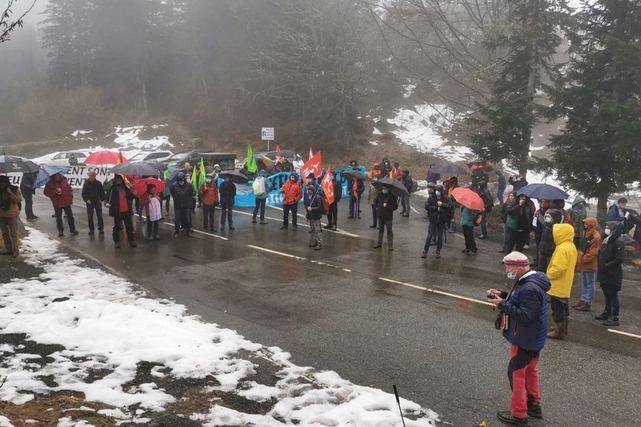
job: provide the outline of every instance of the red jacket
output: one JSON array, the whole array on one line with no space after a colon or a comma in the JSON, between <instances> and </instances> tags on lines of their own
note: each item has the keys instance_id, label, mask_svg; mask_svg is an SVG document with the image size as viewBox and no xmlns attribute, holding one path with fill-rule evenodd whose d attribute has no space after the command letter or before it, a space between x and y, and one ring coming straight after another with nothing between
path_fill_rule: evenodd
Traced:
<instances>
[{"instance_id":1,"label":"red jacket","mask_svg":"<svg viewBox=\"0 0 641 427\"><path fill-rule=\"evenodd\" d=\"M213 182L209 187L205 182L199 187L198 193L201 197L202 204L209 206L213 206L218 202L219 196L217 185Z\"/></svg>"},{"instance_id":2,"label":"red jacket","mask_svg":"<svg viewBox=\"0 0 641 427\"><path fill-rule=\"evenodd\" d=\"M282 186L281 191L283 194L283 204L295 204L299 202L302 198L302 187L298 181L289 180Z\"/></svg>"},{"instance_id":3,"label":"red jacket","mask_svg":"<svg viewBox=\"0 0 641 427\"><path fill-rule=\"evenodd\" d=\"M65 178L59 181L55 181L52 177L46 184L44 190L44 195L50 198L55 209L62 208L70 206L73 202L73 190ZM60 188L60 194L56 191Z\"/></svg>"}]
</instances>

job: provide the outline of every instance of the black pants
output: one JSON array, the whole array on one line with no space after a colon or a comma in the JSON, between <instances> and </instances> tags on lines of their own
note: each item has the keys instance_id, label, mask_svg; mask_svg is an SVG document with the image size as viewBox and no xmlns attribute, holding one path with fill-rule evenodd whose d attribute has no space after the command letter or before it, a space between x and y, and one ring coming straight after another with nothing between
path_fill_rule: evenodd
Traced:
<instances>
[{"instance_id":1,"label":"black pants","mask_svg":"<svg viewBox=\"0 0 641 427\"><path fill-rule=\"evenodd\" d=\"M151 238L152 237L154 237L158 236L158 225L159 221L152 221L148 219L147 224L147 236Z\"/></svg>"},{"instance_id":2,"label":"black pants","mask_svg":"<svg viewBox=\"0 0 641 427\"><path fill-rule=\"evenodd\" d=\"M64 227L62 219L62 214L63 210L67 218L69 227L71 231L75 231L75 222L71 206L67 206L62 208L55 208L55 212L56 222L57 228L60 233L64 232Z\"/></svg>"},{"instance_id":3,"label":"black pants","mask_svg":"<svg viewBox=\"0 0 641 427\"><path fill-rule=\"evenodd\" d=\"M112 232L113 241L117 243L120 242L120 237L121 225L125 226L128 241L130 242L134 241L135 237L132 216L132 212L129 211L125 212L121 212L117 213L114 217L114 224Z\"/></svg>"},{"instance_id":4,"label":"black pants","mask_svg":"<svg viewBox=\"0 0 641 427\"><path fill-rule=\"evenodd\" d=\"M191 207L184 207L180 208L174 205L174 221L175 233L179 233L181 228L181 227L188 232L191 230Z\"/></svg>"},{"instance_id":5,"label":"black pants","mask_svg":"<svg viewBox=\"0 0 641 427\"><path fill-rule=\"evenodd\" d=\"M221 226L222 226L224 227L226 219L229 224L230 227L234 226L233 225L233 221L232 212L233 204L229 204L225 203L226 204L221 204L222 210L220 222Z\"/></svg>"},{"instance_id":6,"label":"black pants","mask_svg":"<svg viewBox=\"0 0 641 427\"><path fill-rule=\"evenodd\" d=\"M616 285L601 283L601 288L605 298L605 311L609 316L614 317L619 317L620 311L620 303L618 295L620 287Z\"/></svg>"},{"instance_id":7,"label":"black pants","mask_svg":"<svg viewBox=\"0 0 641 427\"><path fill-rule=\"evenodd\" d=\"M292 216L292 225L293 227L297 227L297 214L298 204L296 203L294 204L283 204L283 225L284 227L288 227L289 217L289 213L291 210Z\"/></svg>"},{"instance_id":8,"label":"black pants","mask_svg":"<svg viewBox=\"0 0 641 427\"><path fill-rule=\"evenodd\" d=\"M30 189L24 189L26 190L22 193L22 197L24 202L25 208L25 213L28 219L33 219L35 216L33 212L33 197L32 190Z\"/></svg>"},{"instance_id":9,"label":"black pants","mask_svg":"<svg viewBox=\"0 0 641 427\"><path fill-rule=\"evenodd\" d=\"M377 225L378 216L377 213L377 209L375 205L371 205L373 221L373 226L376 227Z\"/></svg>"},{"instance_id":10,"label":"black pants","mask_svg":"<svg viewBox=\"0 0 641 427\"><path fill-rule=\"evenodd\" d=\"M517 230L506 228L506 252L508 254L514 250L515 246L517 251L522 252L525 244L529 235L529 232L525 230Z\"/></svg>"},{"instance_id":11,"label":"black pants","mask_svg":"<svg viewBox=\"0 0 641 427\"><path fill-rule=\"evenodd\" d=\"M360 206L361 196L359 193L358 197L356 197L352 195L348 196L350 197L349 202L349 213L348 218L356 218L360 219Z\"/></svg>"},{"instance_id":12,"label":"black pants","mask_svg":"<svg viewBox=\"0 0 641 427\"><path fill-rule=\"evenodd\" d=\"M384 229L387 229L387 242L390 247L393 245L394 236L393 229L393 221L391 220L384 221L379 219L380 226L379 230L378 235L377 245L382 245L383 237L384 233Z\"/></svg>"},{"instance_id":13,"label":"black pants","mask_svg":"<svg viewBox=\"0 0 641 427\"><path fill-rule=\"evenodd\" d=\"M474 227L472 226L463 225L462 227L465 240L465 245L466 249L475 253L477 252L477 248L475 242L474 231Z\"/></svg>"},{"instance_id":14,"label":"black pants","mask_svg":"<svg viewBox=\"0 0 641 427\"><path fill-rule=\"evenodd\" d=\"M338 202L334 202L329 205L329 214L327 215L328 221L328 227L337 226L337 218L338 206Z\"/></svg>"},{"instance_id":15,"label":"black pants","mask_svg":"<svg viewBox=\"0 0 641 427\"><path fill-rule=\"evenodd\" d=\"M209 230L216 231L215 212L215 205L211 205L203 204L203 226L204 230L211 229Z\"/></svg>"},{"instance_id":16,"label":"black pants","mask_svg":"<svg viewBox=\"0 0 641 427\"><path fill-rule=\"evenodd\" d=\"M560 298L551 296L550 299L550 307L551 305L553 319L555 323L560 323L564 322L567 317L569 317L569 307L568 300L564 298Z\"/></svg>"}]
</instances>

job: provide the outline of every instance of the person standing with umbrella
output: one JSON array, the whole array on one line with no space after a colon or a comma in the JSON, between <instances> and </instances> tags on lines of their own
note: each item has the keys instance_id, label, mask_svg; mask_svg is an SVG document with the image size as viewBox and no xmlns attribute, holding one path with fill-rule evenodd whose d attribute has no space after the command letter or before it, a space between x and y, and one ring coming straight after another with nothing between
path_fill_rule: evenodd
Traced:
<instances>
[{"instance_id":1,"label":"person standing with umbrella","mask_svg":"<svg viewBox=\"0 0 641 427\"><path fill-rule=\"evenodd\" d=\"M94 235L94 212L96 213L98 229L100 235L104 235L104 224L102 210L102 203L105 198L105 192L102 184L96 178L96 172L92 170L88 172L88 177L83 186L81 195L86 204L89 229L89 235Z\"/></svg>"},{"instance_id":2,"label":"person standing with umbrella","mask_svg":"<svg viewBox=\"0 0 641 427\"><path fill-rule=\"evenodd\" d=\"M6 251L4 254L10 255L14 258L19 257L19 247L20 245L18 232L19 226L19 216L20 212L18 204L22 201L21 193L18 187L11 185L8 176L4 175L0 177L0 229Z\"/></svg>"},{"instance_id":3,"label":"person standing with umbrella","mask_svg":"<svg viewBox=\"0 0 641 427\"><path fill-rule=\"evenodd\" d=\"M527 195L521 194L509 205L506 211L506 235L507 239L506 248L507 253L511 253L516 245L517 252L522 252L527 240L529 234L532 221L532 214Z\"/></svg>"},{"instance_id":4,"label":"person standing with umbrella","mask_svg":"<svg viewBox=\"0 0 641 427\"><path fill-rule=\"evenodd\" d=\"M430 244L436 233L437 245L436 258L440 258L440 252L442 248L444 229L453 208L449 198L444 193L443 185L436 185L434 193L429 195L425 205L425 208L428 214L428 233L421 258L426 258L430 248Z\"/></svg>"},{"instance_id":5,"label":"person standing with umbrella","mask_svg":"<svg viewBox=\"0 0 641 427\"><path fill-rule=\"evenodd\" d=\"M381 248L382 246L384 230L387 229L387 236L388 250L393 252L393 245L394 235L392 226L393 218L393 212L398 209L398 196L392 193L390 185L384 184L381 189L375 200L375 205L377 209L379 227L378 238L374 248Z\"/></svg>"},{"instance_id":6,"label":"person standing with umbrella","mask_svg":"<svg viewBox=\"0 0 641 427\"><path fill-rule=\"evenodd\" d=\"M465 248L462 252L468 254L466 255L476 254L477 250L474 237L474 228L476 224L476 219L479 214L484 208L484 203L480 196L475 192L468 188L455 187L451 193L455 200L462 206L460 224L463 228L465 243Z\"/></svg>"},{"instance_id":7,"label":"person standing with umbrella","mask_svg":"<svg viewBox=\"0 0 641 427\"><path fill-rule=\"evenodd\" d=\"M20 185L20 189L24 203L25 207L25 213L28 220L35 220L39 218L33 214L33 196L35 193L35 188L34 186L36 177L38 172L25 172L22 177Z\"/></svg>"},{"instance_id":8,"label":"person standing with umbrella","mask_svg":"<svg viewBox=\"0 0 641 427\"><path fill-rule=\"evenodd\" d=\"M348 177L349 207L349 211L348 218L351 219L355 218L360 219L360 212L361 214L360 205L361 197L364 190L364 180L346 174ZM358 166L358 162L356 160L352 160L350 163L352 170L357 171L359 170Z\"/></svg>"},{"instance_id":9,"label":"person standing with umbrella","mask_svg":"<svg viewBox=\"0 0 641 427\"><path fill-rule=\"evenodd\" d=\"M71 206L73 202L73 189L60 173L55 173L45 186L44 191L45 196L49 197L54 208L57 228L59 237L64 236L64 227L62 219L63 210L66 215L71 234L77 235L78 233L75 226L75 222Z\"/></svg>"},{"instance_id":10,"label":"person standing with umbrella","mask_svg":"<svg viewBox=\"0 0 641 427\"><path fill-rule=\"evenodd\" d=\"M109 215L114 218L114 224L112 232L112 236L116 248L121 248L120 236L121 230L121 225L124 224L126 230L129 246L134 248L138 246L135 241L135 237L133 225L133 206L132 208L133 196L126 185L122 175L117 174L114 178L112 187L107 191L105 200L107 201L106 206L109 210Z\"/></svg>"}]
</instances>

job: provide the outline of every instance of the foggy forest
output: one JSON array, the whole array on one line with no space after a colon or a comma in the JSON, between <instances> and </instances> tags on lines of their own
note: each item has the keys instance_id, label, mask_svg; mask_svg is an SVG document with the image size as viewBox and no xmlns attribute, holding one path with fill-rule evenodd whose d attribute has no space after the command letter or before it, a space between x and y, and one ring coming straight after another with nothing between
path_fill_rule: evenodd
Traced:
<instances>
[{"instance_id":1,"label":"foggy forest","mask_svg":"<svg viewBox=\"0 0 641 427\"><path fill-rule=\"evenodd\" d=\"M423 101L460 114L454 126L479 159L506 160L522 173L535 169L555 169L560 180L586 196L600 198L638 180L641 151L641 0L612 0L569 5L559 0L52 0L2 0L7 3L0 28L0 145L56 140L79 128L107 133L115 124L169 123L180 138L222 148L240 146L255 139L256 129L267 123L279 129L279 139L285 146L303 150L311 145L330 153L349 152L367 146L375 126L388 138L386 118L399 106ZM560 124L549 138L550 157L536 160L529 155L534 126L558 120Z\"/></svg>"}]
</instances>

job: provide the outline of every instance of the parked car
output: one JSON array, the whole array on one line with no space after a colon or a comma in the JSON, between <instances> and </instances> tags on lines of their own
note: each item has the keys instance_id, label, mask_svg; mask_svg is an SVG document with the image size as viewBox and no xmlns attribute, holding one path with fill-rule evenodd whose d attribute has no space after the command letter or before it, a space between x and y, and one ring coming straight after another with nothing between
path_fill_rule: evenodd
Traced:
<instances>
[{"instance_id":1,"label":"parked car","mask_svg":"<svg viewBox=\"0 0 641 427\"><path fill-rule=\"evenodd\" d=\"M83 165L84 160L92 153L89 151L72 150L74 151L66 151L60 152L53 157L49 160L42 161L42 164L57 166L74 166Z\"/></svg>"},{"instance_id":2,"label":"parked car","mask_svg":"<svg viewBox=\"0 0 641 427\"><path fill-rule=\"evenodd\" d=\"M195 150L190 150L177 153L161 161L163 162L161 163L172 164L178 167L182 167L187 161L192 167L200 162L201 154L208 152L211 150L203 149L197 149Z\"/></svg>"},{"instance_id":3,"label":"parked car","mask_svg":"<svg viewBox=\"0 0 641 427\"><path fill-rule=\"evenodd\" d=\"M164 150L158 150L156 151L148 151L140 152L128 158L129 162L140 162L144 161L155 160L160 162L164 162L174 154L170 151Z\"/></svg>"}]
</instances>

